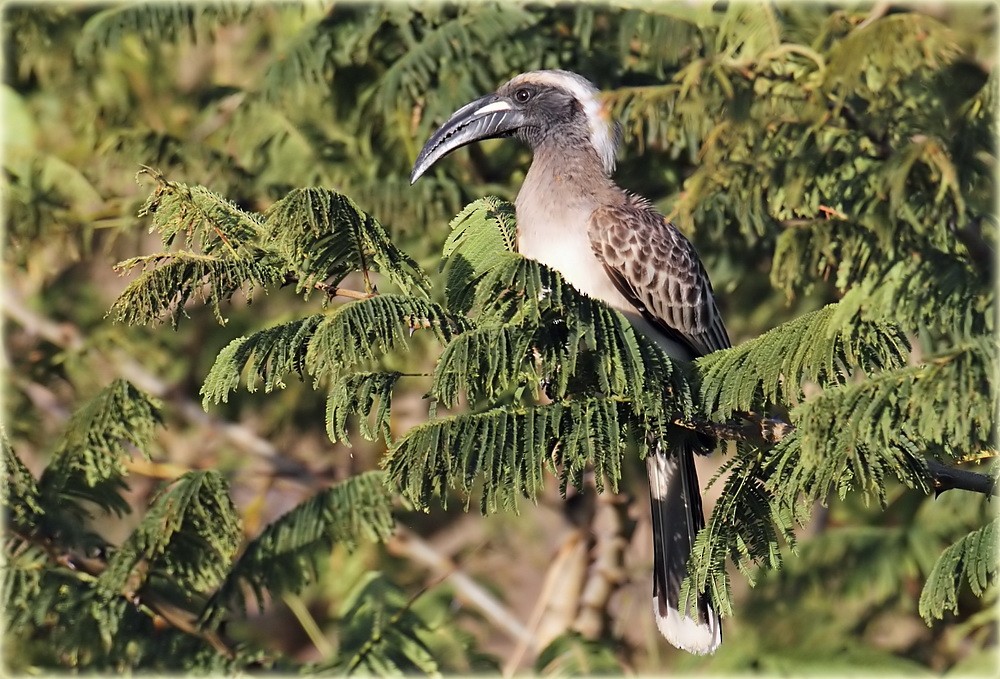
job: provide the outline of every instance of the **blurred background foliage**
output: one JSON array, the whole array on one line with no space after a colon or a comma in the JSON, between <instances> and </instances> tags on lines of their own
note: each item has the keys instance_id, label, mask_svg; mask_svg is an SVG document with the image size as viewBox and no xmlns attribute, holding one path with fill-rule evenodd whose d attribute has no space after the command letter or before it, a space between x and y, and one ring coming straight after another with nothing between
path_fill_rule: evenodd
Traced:
<instances>
[{"instance_id":1,"label":"blurred background foliage","mask_svg":"<svg viewBox=\"0 0 1000 679\"><path fill-rule=\"evenodd\" d=\"M220 326L207 307L192 305L180 327L125 327L104 316L126 284L112 264L159 247L137 214L150 189L133 179L142 164L189 185L202 184L244 208L261 212L294 188L320 186L343 192L383 223L401 248L434 273L451 216L485 193L512 199L529 163L529 153L515 144L490 141L457 153L414 187L407 184L411 164L424 140L454 109L521 71L567 67L595 81L625 132L617 177L622 185L651 199L693 238L710 271L734 344L845 295L855 294L859 315L871 304L896 307L920 352L940 349L961 334L993 333L992 292L995 221L996 7L988 3L789 5L623 2L607 4L401 3L5 5L3 17L5 428L13 449L37 477L71 413L119 376L162 399L164 424L150 444L151 459L128 462L128 498L136 511L100 522L100 533L116 543L137 526L161 482L191 470L217 469L228 477L246 537L329 484L376 466L382 450L361 441L350 451L326 438L324 401L299 382L269 394L239 394L204 413L197 393L216 355L232 338L303 314L314 303L275 293L232 301ZM500 620L547 621L553 574L574 548L573 507L552 487L538 506L484 520L455 510L401 516L411 537L349 553L335 547L313 585L234 625L230 633L296 662L328 659L341 615L366 618L359 590L412 606L437 633L427 644L445 672L507 667L551 672L633 670L805 672L879 668L903 672L988 670L996 659L995 591L982 600L963 590L958 611L928 628L917 613L919 591L937 555L958 536L983 524L992 509L983 498L954 490L934 500L892 485L885 512L849 498L820 509L784 570L761 577L752 591L737 581L737 600L721 651L712 658L692 658L665 646L648 616L649 536L641 500L628 512L634 531L626 578L602 644L568 637L539 656ZM949 288L952 318L928 318L920 276L951 272L958 254L970 257L977 289ZM64 658L10 629L4 659L14 669L57 666ZM402 432L427 416L421 391L395 394L393 430ZM387 359L397 371L431 364L419 351ZM630 493L642 499L644 479L635 464ZM475 581L477 589L456 585L452 572ZM481 590L493 594L486 605L472 601Z\"/></svg>"}]
</instances>

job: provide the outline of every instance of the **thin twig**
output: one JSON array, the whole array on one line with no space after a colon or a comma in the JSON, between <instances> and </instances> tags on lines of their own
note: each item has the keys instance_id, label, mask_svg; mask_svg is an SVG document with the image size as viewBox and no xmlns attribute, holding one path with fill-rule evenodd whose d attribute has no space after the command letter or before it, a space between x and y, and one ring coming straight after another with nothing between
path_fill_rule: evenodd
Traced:
<instances>
[{"instance_id":1,"label":"thin twig","mask_svg":"<svg viewBox=\"0 0 1000 679\"><path fill-rule=\"evenodd\" d=\"M856 30L860 30L865 28L873 23L880 18L887 14L891 7L891 3L887 0L881 0L875 3L871 9L868 16L858 25Z\"/></svg>"},{"instance_id":2,"label":"thin twig","mask_svg":"<svg viewBox=\"0 0 1000 679\"><path fill-rule=\"evenodd\" d=\"M315 619L300 597L291 593L284 593L281 598L291 611L321 656L324 661L334 655L335 651L331 643L327 640Z\"/></svg>"},{"instance_id":3,"label":"thin twig","mask_svg":"<svg viewBox=\"0 0 1000 679\"><path fill-rule=\"evenodd\" d=\"M371 299L377 295L377 293L371 292L362 292L350 289L335 286L322 282L318 282L313 285L318 290L324 292L329 298L338 297L342 297L359 300Z\"/></svg>"}]
</instances>

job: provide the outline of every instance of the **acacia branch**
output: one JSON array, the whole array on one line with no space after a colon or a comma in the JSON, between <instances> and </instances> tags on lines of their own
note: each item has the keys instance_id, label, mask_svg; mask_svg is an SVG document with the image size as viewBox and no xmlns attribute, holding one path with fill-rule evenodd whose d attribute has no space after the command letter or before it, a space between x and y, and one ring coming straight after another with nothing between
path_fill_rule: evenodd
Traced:
<instances>
[{"instance_id":1,"label":"acacia branch","mask_svg":"<svg viewBox=\"0 0 1000 679\"><path fill-rule=\"evenodd\" d=\"M993 478L987 475L948 466L932 458L927 458L926 462L931 474L932 481L936 495L951 489L961 489L993 496L1000 496L1000 493Z\"/></svg>"},{"instance_id":2,"label":"acacia branch","mask_svg":"<svg viewBox=\"0 0 1000 679\"><path fill-rule=\"evenodd\" d=\"M742 422L730 421L721 423L704 420L685 420L681 418L674 418L673 424L688 429L712 436L719 439L738 441L767 446L772 446L778 443L796 429L793 425L777 418L770 418L751 413L744 413Z\"/></svg>"},{"instance_id":3,"label":"acacia branch","mask_svg":"<svg viewBox=\"0 0 1000 679\"><path fill-rule=\"evenodd\" d=\"M673 419L673 424L701 433L713 436L718 439L746 442L760 446L773 446L795 431L796 426L777 418L770 418L754 413L743 413L740 422L731 421L722 423L700 420L691 421L678 418ZM925 462L929 472L931 483L937 495L947 490L958 489L994 496L1000 496L1000 492L994 479L988 475L948 466L927 455Z\"/></svg>"},{"instance_id":4,"label":"acacia branch","mask_svg":"<svg viewBox=\"0 0 1000 679\"><path fill-rule=\"evenodd\" d=\"M377 296L377 292L366 278L366 288L370 288L370 291L363 292L320 281L312 284L313 288L323 293L332 300L337 297L341 297L358 300L363 300L372 298ZM284 277L284 285L289 285L293 283L297 283L301 280L294 274L290 273L286 273Z\"/></svg>"},{"instance_id":5,"label":"acacia branch","mask_svg":"<svg viewBox=\"0 0 1000 679\"><path fill-rule=\"evenodd\" d=\"M197 625L197 615L166 601L158 601L154 595L145 593L140 586L137 591L122 591L115 594L128 600L135 608L156 621L160 621L180 632L198 638L211 646L222 655L231 660L236 658L236 654L220 635L212 630L202 629ZM89 587L96 587L97 580L108 567L104 558L84 556L57 543L48 537L35 532L27 533L14 527L8 527L9 531L24 544L30 544L42 550L53 565Z\"/></svg>"}]
</instances>

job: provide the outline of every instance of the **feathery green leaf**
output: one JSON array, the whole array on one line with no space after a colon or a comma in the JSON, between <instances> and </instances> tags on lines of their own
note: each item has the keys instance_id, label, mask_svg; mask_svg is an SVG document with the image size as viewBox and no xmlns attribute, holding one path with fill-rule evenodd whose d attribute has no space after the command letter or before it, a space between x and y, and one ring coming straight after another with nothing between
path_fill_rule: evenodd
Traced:
<instances>
[{"instance_id":1,"label":"feathery green leaf","mask_svg":"<svg viewBox=\"0 0 1000 679\"><path fill-rule=\"evenodd\" d=\"M222 304L244 287L247 300L252 302L254 286L271 287L284 281L284 271L273 258L260 251L244 259L221 259L211 256L182 251L133 258L118 264L117 269L127 272L140 265L144 272L124 290L108 312L117 321L131 325L149 323L167 316L175 329L185 312L184 306L194 297L211 304L216 320L222 325L226 322L222 314Z\"/></svg>"},{"instance_id":2,"label":"feathery green leaf","mask_svg":"<svg viewBox=\"0 0 1000 679\"><path fill-rule=\"evenodd\" d=\"M790 321L734 348L713 353L697 360L701 381L701 401L705 409L722 418L730 418L734 413L761 410L774 403L793 405L803 400L803 383L811 382L823 387L842 385L848 381L851 372L856 366L868 374L904 365L909 347L904 335L896 326L878 320L859 322L845 326L832 323L838 310L837 305L828 306Z\"/></svg>"},{"instance_id":3,"label":"feathery green leaf","mask_svg":"<svg viewBox=\"0 0 1000 679\"><path fill-rule=\"evenodd\" d=\"M163 577L189 595L209 592L226 576L242 536L241 526L236 509L230 497L228 484L218 471L189 471L158 494L142 522L115 552L97 582L98 587L112 594L136 594L152 577Z\"/></svg>"},{"instance_id":4,"label":"feathery green leaf","mask_svg":"<svg viewBox=\"0 0 1000 679\"><path fill-rule=\"evenodd\" d=\"M305 360L307 371L317 379L332 378L356 367L376 360L387 352L404 347L409 336L418 331L427 330L443 344L468 327L467 321L462 317L451 314L437 304L412 296L381 294L368 299L353 301L341 306L319 323L308 341Z\"/></svg>"},{"instance_id":5,"label":"feathery green leaf","mask_svg":"<svg viewBox=\"0 0 1000 679\"><path fill-rule=\"evenodd\" d=\"M317 282L331 282L335 285L351 272L360 271L365 277L367 293L373 290L369 277L369 270L377 270L398 286L405 293L425 297L429 286L428 280L417 264L394 244L379 221L362 210L348 196L325 189L294 189L266 212L266 225L287 261L292 262L297 275L299 290L310 291Z\"/></svg>"},{"instance_id":6,"label":"feathery green leaf","mask_svg":"<svg viewBox=\"0 0 1000 679\"><path fill-rule=\"evenodd\" d=\"M402 375L398 372L362 372L350 374L341 379L328 396L326 414L327 431L331 440L350 446L347 421L350 416L357 416L360 424L360 433L366 440L373 441L381 437L388 444L392 443L390 416L393 389ZM374 424L371 420L374 411Z\"/></svg>"},{"instance_id":7,"label":"feathery green leaf","mask_svg":"<svg viewBox=\"0 0 1000 679\"><path fill-rule=\"evenodd\" d=\"M246 386L249 392L256 391L259 379L263 384L265 393L285 387L284 376L295 372L301 379L306 372L305 359L306 351L317 327L328 317L323 313L310 316L267 328L251 335L236 338L220 351L201 388L203 405L206 409L210 403L228 402L229 394L238 388L241 375L246 372Z\"/></svg>"},{"instance_id":8,"label":"feathery green leaf","mask_svg":"<svg viewBox=\"0 0 1000 679\"><path fill-rule=\"evenodd\" d=\"M129 511L129 506L120 493L124 488L125 460L135 453L148 457L155 427L161 423L160 403L124 380L118 379L113 382L71 417L65 432L39 482L39 491L46 501L73 503L81 517L88 514L77 502L83 500L93 503L103 510L122 514Z\"/></svg>"},{"instance_id":9,"label":"feathery green leaf","mask_svg":"<svg viewBox=\"0 0 1000 679\"><path fill-rule=\"evenodd\" d=\"M427 509L432 498L437 495L446 505L449 488L455 489L470 502L472 491L481 479L483 484L481 506L483 513L515 509L518 494L533 501L542 483L543 465L558 476L564 492L569 483L581 488L583 471L592 465L598 490L603 492L605 479L616 493L621 473L621 460L630 442L624 424L630 420L628 405L607 399L586 399L530 407L512 411L506 408L498 408L482 413L458 415L436 419L409 430L381 462L391 482L418 508Z\"/></svg>"}]
</instances>

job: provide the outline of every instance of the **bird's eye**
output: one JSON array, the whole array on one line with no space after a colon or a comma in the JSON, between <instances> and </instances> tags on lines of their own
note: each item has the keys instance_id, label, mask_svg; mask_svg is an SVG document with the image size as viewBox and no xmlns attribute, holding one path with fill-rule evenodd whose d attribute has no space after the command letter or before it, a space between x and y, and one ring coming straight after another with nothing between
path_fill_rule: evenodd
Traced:
<instances>
[{"instance_id":1,"label":"bird's eye","mask_svg":"<svg viewBox=\"0 0 1000 679\"><path fill-rule=\"evenodd\" d=\"M515 100L519 103L525 103L530 100L532 94L529 90L525 88L517 89L514 95Z\"/></svg>"}]
</instances>

